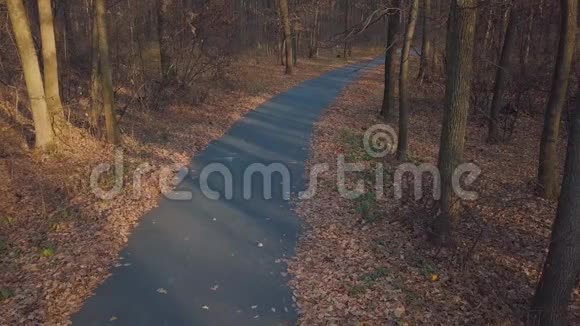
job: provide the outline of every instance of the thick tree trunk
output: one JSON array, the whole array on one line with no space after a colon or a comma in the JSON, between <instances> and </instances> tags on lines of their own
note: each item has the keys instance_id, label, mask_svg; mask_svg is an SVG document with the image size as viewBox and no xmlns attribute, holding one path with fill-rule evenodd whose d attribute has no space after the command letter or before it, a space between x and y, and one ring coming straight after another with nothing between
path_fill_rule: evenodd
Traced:
<instances>
[{"instance_id":1,"label":"thick tree trunk","mask_svg":"<svg viewBox=\"0 0 580 326\"><path fill-rule=\"evenodd\" d=\"M161 75L162 79L167 78L171 73L172 65L171 60L170 45L171 39L169 33L168 19L170 3L171 0L157 0L157 19L158 35L160 55L160 63Z\"/></svg>"},{"instance_id":2,"label":"thick tree trunk","mask_svg":"<svg viewBox=\"0 0 580 326\"><path fill-rule=\"evenodd\" d=\"M562 326L567 325L566 317L571 294L580 275L580 229L580 101L578 101L569 138L564 180L563 181L557 214L553 227L549 252L546 260L541 278L538 284L531 308L531 320L529 324L536 325Z\"/></svg>"},{"instance_id":3,"label":"thick tree trunk","mask_svg":"<svg viewBox=\"0 0 580 326\"><path fill-rule=\"evenodd\" d=\"M283 29L286 53L286 74L293 74L293 59L292 48L293 50L292 40L291 23L290 25L289 15L288 0L279 0L279 11L281 23Z\"/></svg>"},{"instance_id":4,"label":"thick tree trunk","mask_svg":"<svg viewBox=\"0 0 580 326\"><path fill-rule=\"evenodd\" d=\"M419 73L418 77L420 81L427 80L431 79L431 61L433 56L432 51L431 31L432 11L431 0L423 0L423 33L422 38L421 57Z\"/></svg>"},{"instance_id":5,"label":"thick tree trunk","mask_svg":"<svg viewBox=\"0 0 580 326\"><path fill-rule=\"evenodd\" d=\"M434 222L433 229L440 241L447 241L450 237L451 232L459 217L459 203L454 193L452 178L455 170L464 158L464 147L468 113L470 103L475 33L477 0L452 0L449 27L447 38L447 59L446 72L447 78L445 96L445 110L444 114L438 165L441 176L441 197L440 201L441 213Z\"/></svg>"},{"instance_id":6,"label":"thick tree trunk","mask_svg":"<svg viewBox=\"0 0 580 326\"><path fill-rule=\"evenodd\" d=\"M571 67L576 44L576 38L578 7L578 0L561 0L561 10L562 14L560 39L553 81L549 100L546 108L544 126L541 140L540 149L538 175L538 179L542 194L546 199L555 199L558 195L559 169L559 160L557 151L559 140L559 133L562 109L564 105L566 97Z\"/></svg>"},{"instance_id":7,"label":"thick tree trunk","mask_svg":"<svg viewBox=\"0 0 580 326\"><path fill-rule=\"evenodd\" d=\"M395 55L397 48L398 41L399 13L393 13L388 16L387 33L387 39L385 56L384 89L383 99L381 111L381 116L386 120L390 120L394 112L395 94L397 79L395 74L396 70L396 60ZM393 4L398 7L399 1Z\"/></svg>"},{"instance_id":8,"label":"thick tree trunk","mask_svg":"<svg viewBox=\"0 0 580 326\"><path fill-rule=\"evenodd\" d=\"M409 105L408 84L409 62L410 56L410 52L413 40L417 20L419 0L412 0L411 7L404 39L404 43L401 56L400 72L399 77L399 134L397 154L397 158L400 160L406 160L407 156L408 138Z\"/></svg>"},{"instance_id":9,"label":"thick tree trunk","mask_svg":"<svg viewBox=\"0 0 580 326\"><path fill-rule=\"evenodd\" d=\"M44 66L44 86L47 105L53 120L53 126L55 131L60 131L65 123L65 118L59 90L58 63L54 27L54 23L51 2L51 0L38 0L38 8L39 14L42 49L42 54Z\"/></svg>"},{"instance_id":10,"label":"thick tree trunk","mask_svg":"<svg viewBox=\"0 0 580 326\"><path fill-rule=\"evenodd\" d=\"M500 139L498 121L501 108L503 104L502 100L506 89L508 80L510 76L512 66L511 61L511 57L515 44L516 27L513 10L511 7L508 12L509 17L500 60L496 74L496 79L490 113L488 140L491 143L497 143Z\"/></svg>"},{"instance_id":11,"label":"thick tree trunk","mask_svg":"<svg viewBox=\"0 0 580 326\"><path fill-rule=\"evenodd\" d=\"M8 11L14 34L17 47L21 62L30 102L33 118L36 136L36 146L42 148L54 142L54 132L52 126L50 113L46 101L44 88L37 55L32 36L29 21L22 0L6 0Z\"/></svg>"},{"instance_id":12,"label":"thick tree trunk","mask_svg":"<svg viewBox=\"0 0 580 326\"><path fill-rule=\"evenodd\" d=\"M105 0L95 0L96 10L96 22L98 30L98 38L102 93L103 103L103 109L105 117L105 126L107 139L110 143L117 144L119 141L119 132L116 119L116 114L114 109L114 105L112 75L110 61L108 38L106 15L106 9Z\"/></svg>"}]
</instances>

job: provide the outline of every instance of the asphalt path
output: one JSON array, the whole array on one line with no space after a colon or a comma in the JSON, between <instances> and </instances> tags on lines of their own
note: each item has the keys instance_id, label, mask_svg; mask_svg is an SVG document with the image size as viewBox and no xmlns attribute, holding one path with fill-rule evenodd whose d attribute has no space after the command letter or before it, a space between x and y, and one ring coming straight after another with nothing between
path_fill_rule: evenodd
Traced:
<instances>
[{"instance_id":1,"label":"asphalt path","mask_svg":"<svg viewBox=\"0 0 580 326\"><path fill-rule=\"evenodd\" d=\"M298 319L288 281L284 260L293 256L300 229L300 221L292 211L287 191L281 184L289 182L292 197L305 188L305 163L309 154L310 140L314 124L329 105L333 103L341 91L365 70L382 63L378 60L352 65L332 71L278 95L246 115L221 138L214 141L192 160L189 175L176 189L181 195L191 193L193 197L188 200L162 199L157 207L145 215L130 237L127 247L120 254L120 266L113 268L112 274L85 303L82 310L72 317L73 325L133 325L138 326L193 325L292 325ZM269 184L272 188L271 198L267 199L264 192ZM268 167L273 171L270 184L262 173L268 174ZM202 172L218 171L206 176ZM232 185L229 192L225 182ZM283 175L287 172L286 182Z\"/></svg>"}]
</instances>

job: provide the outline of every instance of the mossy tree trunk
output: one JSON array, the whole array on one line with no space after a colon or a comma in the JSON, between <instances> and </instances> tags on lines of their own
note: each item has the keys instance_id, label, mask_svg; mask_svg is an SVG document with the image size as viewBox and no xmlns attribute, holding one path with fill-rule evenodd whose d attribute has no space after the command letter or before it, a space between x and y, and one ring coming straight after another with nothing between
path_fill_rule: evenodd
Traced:
<instances>
[{"instance_id":1,"label":"mossy tree trunk","mask_svg":"<svg viewBox=\"0 0 580 326\"><path fill-rule=\"evenodd\" d=\"M6 0L9 16L12 26L18 51L22 65L23 72L30 102L34 125L36 146L41 149L53 143L55 138L52 126L51 117L46 101L44 87L38 59L32 36L30 25L22 0Z\"/></svg>"},{"instance_id":2,"label":"mossy tree trunk","mask_svg":"<svg viewBox=\"0 0 580 326\"><path fill-rule=\"evenodd\" d=\"M560 31L560 38L559 45L551 91L545 114L545 118L540 147L538 174L538 179L541 192L544 197L548 199L554 199L558 196L559 170L559 159L558 155L559 133L562 110L565 103L570 74L576 43L577 18L578 14L578 0L561 0L561 11L562 15Z\"/></svg>"},{"instance_id":3,"label":"mossy tree trunk","mask_svg":"<svg viewBox=\"0 0 580 326\"><path fill-rule=\"evenodd\" d=\"M444 242L450 240L452 230L459 220L459 201L454 193L453 182L453 175L456 169L462 162L464 158L464 147L468 113L470 104L474 49L477 5L478 0L453 0L450 13L446 52L447 52L445 106L443 118L438 167L441 175L441 195L440 204L441 212L434 222L433 231L440 241Z\"/></svg>"},{"instance_id":4,"label":"mossy tree trunk","mask_svg":"<svg viewBox=\"0 0 580 326\"><path fill-rule=\"evenodd\" d=\"M399 134L397 154L397 158L402 161L407 159L408 141L409 108L408 82L410 53L416 26L418 14L418 8L419 0L412 0L408 21L404 38L404 42L401 57L399 80Z\"/></svg>"}]
</instances>

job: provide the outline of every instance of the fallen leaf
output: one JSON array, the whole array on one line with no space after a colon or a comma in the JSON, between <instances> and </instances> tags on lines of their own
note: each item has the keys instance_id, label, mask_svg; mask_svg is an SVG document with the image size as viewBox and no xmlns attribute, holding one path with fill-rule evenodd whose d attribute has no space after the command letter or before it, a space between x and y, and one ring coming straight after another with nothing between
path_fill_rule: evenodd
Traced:
<instances>
[{"instance_id":1,"label":"fallen leaf","mask_svg":"<svg viewBox=\"0 0 580 326\"><path fill-rule=\"evenodd\" d=\"M167 290L163 288L159 288L158 290L157 288L157 292L161 294L167 294L168 292Z\"/></svg>"},{"instance_id":2,"label":"fallen leaf","mask_svg":"<svg viewBox=\"0 0 580 326\"><path fill-rule=\"evenodd\" d=\"M394 315L398 318L401 318L405 313L406 310L405 309L403 306L401 306L397 307L394 311Z\"/></svg>"}]
</instances>

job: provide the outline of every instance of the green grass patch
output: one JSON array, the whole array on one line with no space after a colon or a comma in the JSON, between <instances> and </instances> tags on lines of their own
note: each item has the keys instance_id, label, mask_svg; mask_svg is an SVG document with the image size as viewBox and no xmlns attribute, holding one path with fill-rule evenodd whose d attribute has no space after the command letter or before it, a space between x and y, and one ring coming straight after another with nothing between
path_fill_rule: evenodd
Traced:
<instances>
[{"instance_id":1,"label":"green grass patch","mask_svg":"<svg viewBox=\"0 0 580 326\"><path fill-rule=\"evenodd\" d=\"M8 299L14 296L14 294L12 290L8 288L0 288L0 301L3 301Z\"/></svg>"},{"instance_id":2,"label":"green grass patch","mask_svg":"<svg viewBox=\"0 0 580 326\"><path fill-rule=\"evenodd\" d=\"M377 205L376 194L373 192L366 192L359 197L355 200L356 204L356 210L362 217L366 221L371 222L375 221L378 217L376 210Z\"/></svg>"},{"instance_id":3,"label":"green grass patch","mask_svg":"<svg viewBox=\"0 0 580 326\"><path fill-rule=\"evenodd\" d=\"M47 246L41 249L41 255L46 258L49 258L55 255L56 251L57 250L53 247L51 246Z\"/></svg>"}]
</instances>

